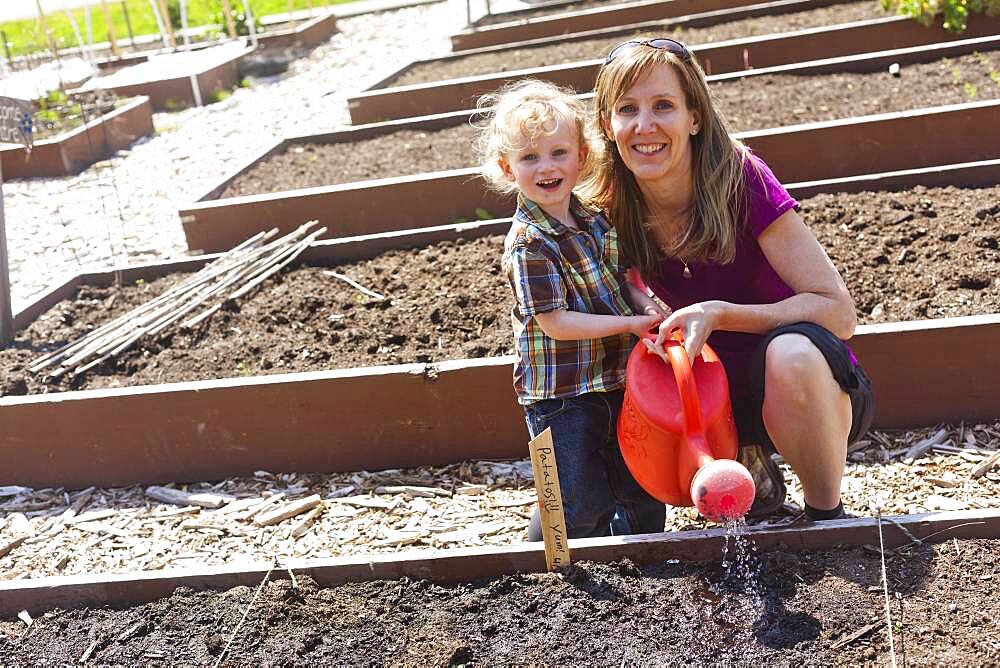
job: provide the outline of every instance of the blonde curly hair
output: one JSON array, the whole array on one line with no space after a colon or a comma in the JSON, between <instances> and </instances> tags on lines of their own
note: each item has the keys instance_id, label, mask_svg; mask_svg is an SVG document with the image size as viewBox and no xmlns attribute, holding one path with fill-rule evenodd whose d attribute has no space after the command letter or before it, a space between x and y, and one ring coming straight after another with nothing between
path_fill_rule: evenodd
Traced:
<instances>
[{"instance_id":1,"label":"blonde curly hair","mask_svg":"<svg viewBox=\"0 0 1000 668\"><path fill-rule=\"evenodd\" d=\"M518 151L532 144L540 137L554 134L561 123L573 124L576 128L579 147L586 155L579 181L587 180L598 164L603 145L590 125L588 108L575 95L574 91L544 81L529 79L514 82L493 93L481 96L477 102L478 113L471 123L480 130L476 145L483 176L494 190L506 194L516 192L517 186L507 178L501 165L510 153Z\"/></svg>"}]
</instances>

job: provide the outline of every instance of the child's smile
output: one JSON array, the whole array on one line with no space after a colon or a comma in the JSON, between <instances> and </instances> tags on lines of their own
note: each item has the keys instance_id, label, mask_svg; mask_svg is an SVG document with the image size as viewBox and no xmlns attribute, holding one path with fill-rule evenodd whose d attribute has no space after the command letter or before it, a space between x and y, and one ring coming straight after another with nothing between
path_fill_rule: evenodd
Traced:
<instances>
[{"instance_id":1,"label":"child's smile","mask_svg":"<svg viewBox=\"0 0 1000 668\"><path fill-rule=\"evenodd\" d=\"M578 137L575 127L560 121L552 134L543 134L535 138L519 150L508 153L501 164L508 179L515 182L520 192L528 199L538 204L545 212L566 224L574 226L568 215L570 198L587 156L580 148Z\"/></svg>"}]
</instances>

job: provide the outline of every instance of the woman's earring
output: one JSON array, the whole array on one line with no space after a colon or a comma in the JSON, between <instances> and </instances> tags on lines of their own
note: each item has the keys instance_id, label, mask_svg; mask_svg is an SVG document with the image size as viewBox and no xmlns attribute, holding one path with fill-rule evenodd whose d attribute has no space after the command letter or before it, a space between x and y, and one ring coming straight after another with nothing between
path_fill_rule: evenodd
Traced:
<instances>
[{"instance_id":1,"label":"woman's earring","mask_svg":"<svg viewBox=\"0 0 1000 668\"><path fill-rule=\"evenodd\" d=\"M692 128L692 129L690 132L691 135L697 135L698 131L698 129L696 128Z\"/></svg>"}]
</instances>

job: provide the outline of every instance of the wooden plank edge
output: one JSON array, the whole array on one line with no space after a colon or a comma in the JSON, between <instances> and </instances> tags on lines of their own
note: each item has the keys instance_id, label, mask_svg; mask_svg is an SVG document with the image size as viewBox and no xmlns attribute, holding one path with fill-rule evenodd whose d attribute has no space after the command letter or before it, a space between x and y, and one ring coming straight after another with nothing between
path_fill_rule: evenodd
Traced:
<instances>
[{"instance_id":1,"label":"wooden plank edge","mask_svg":"<svg viewBox=\"0 0 1000 668\"><path fill-rule=\"evenodd\" d=\"M222 590L238 586L257 586L271 566L260 562L239 567L219 566L107 575L64 576L0 582L0 617L11 618L23 609L35 615L57 608L137 605L169 596L177 587ZM312 577L321 586L328 587L350 582L407 578L430 580L438 584L452 584L527 572L544 572L545 566L542 543L522 543L491 548L466 548L440 552L418 551L361 557L287 560L271 574L279 580L289 577L288 570ZM626 558L642 566L674 559L687 562L702 562L718 560L727 533L723 527L703 530L617 537L570 540L569 545L576 560L607 562ZM910 536L933 543L955 538L995 538L1000 536L1000 509L900 515L881 519L883 537L887 550L913 542ZM779 550L799 552L878 544L879 519L853 518L795 526L777 527L750 527L748 534L762 551Z\"/></svg>"},{"instance_id":2,"label":"wooden plank edge","mask_svg":"<svg viewBox=\"0 0 1000 668\"><path fill-rule=\"evenodd\" d=\"M417 89L452 86L473 83L487 83L501 80L531 77L542 77L546 74L588 68L597 68L603 64L604 57L558 64L461 77L426 83L405 85L378 89L375 84L347 98L349 107L355 102L384 94L406 92ZM840 24L805 28L793 31L767 34L690 45L692 52L700 58L700 52L711 49L754 45L762 42L781 41L809 36L841 34L841 39L847 41L851 40L850 31L876 25L901 23L913 20L903 16L890 16L886 17ZM433 63L435 59L428 59L426 63Z\"/></svg>"},{"instance_id":3,"label":"wooden plank edge","mask_svg":"<svg viewBox=\"0 0 1000 668\"><path fill-rule=\"evenodd\" d=\"M431 369L438 375L467 369L487 367L508 367L514 363L515 355L447 360L430 363L413 363L359 367L242 377L221 378L126 387L65 391L55 393L0 397L0 408L13 407L21 405L93 400L143 394L157 394L164 395L220 389L243 388L297 383L306 381L374 376L392 376L425 375ZM857 327L855 338L876 335L890 335L907 332L928 332L940 330L991 327L1000 328L1000 314L979 315L865 325Z\"/></svg>"}]
</instances>

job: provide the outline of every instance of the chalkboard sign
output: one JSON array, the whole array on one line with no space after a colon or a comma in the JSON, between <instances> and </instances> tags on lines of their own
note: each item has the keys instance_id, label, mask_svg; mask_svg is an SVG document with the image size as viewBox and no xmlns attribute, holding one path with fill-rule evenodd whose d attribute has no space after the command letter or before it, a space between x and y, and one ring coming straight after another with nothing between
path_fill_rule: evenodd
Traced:
<instances>
[{"instance_id":1,"label":"chalkboard sign","mask_svg":"<svg viewBox=\"0 0 1000 668\"><path fill-rule=\"evenodd\" d=\"M33 145L33 131L34 125L32 113L33 109L29 102L22 100L0 96L0 143L22 144L30 149Z\"/></svg>"}]
</instances>

